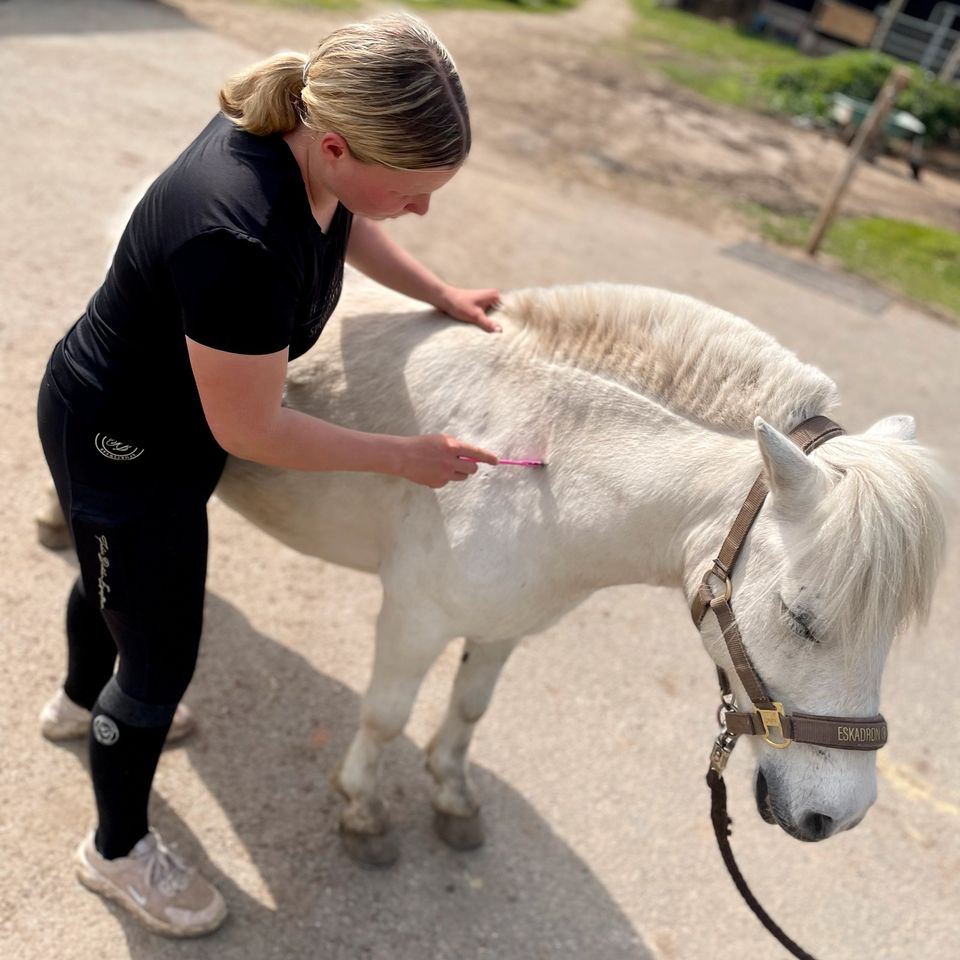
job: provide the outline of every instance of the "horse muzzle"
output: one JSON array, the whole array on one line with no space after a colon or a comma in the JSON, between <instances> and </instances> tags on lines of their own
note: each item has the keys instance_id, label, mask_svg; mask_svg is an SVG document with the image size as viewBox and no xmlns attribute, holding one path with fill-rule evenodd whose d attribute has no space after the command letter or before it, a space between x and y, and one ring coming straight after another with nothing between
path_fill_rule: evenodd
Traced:
<instances>
[{"instance_id":1,"label":"horse muzzle","mask_svg":"<svg viewBox=\"0 0 960 960\"><path fill-rule=\"evenodd\" d=\"M847 827L839 828L837 821L828 814L813 810L804 811L796 819L783 815L777 808L775 798L771 793L763 770L758 767L755 784L755 796L758 813L765 822L778 825L790 836L805 842L817 842L828 838L843 829L847 829L859 823L859 818Z\"/></svg>"}]
</instances>

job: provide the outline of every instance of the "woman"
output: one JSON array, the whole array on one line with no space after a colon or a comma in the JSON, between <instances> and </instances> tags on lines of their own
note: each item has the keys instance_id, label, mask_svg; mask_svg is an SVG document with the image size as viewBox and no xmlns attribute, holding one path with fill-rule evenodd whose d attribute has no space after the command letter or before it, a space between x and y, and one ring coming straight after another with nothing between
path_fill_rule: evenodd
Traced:
<instances>
[{"instance_id":1,"label":"woman","mask_svg":"<svg viewBox=\"0 0 960 960\"><path fill-rule=\"evenodd\" d=\"M76 325L55 348L40 389L39 422L42 444L77 550L81 571L67 604L68 669L64 685L41 714L44 735L56 740L90 733L90 762L99 823L77 851L78 875L84 885L118 902L151 930L173 936L195 936L218 928L227 911L218 891L166 848L146 819L150 787L164 740L188 732L193 720L179 701L194 671L201 629L207 545L206 506L228 454L291 469L383 472L436 488L476 472L475 460L496 464L494 454L446 436L395 437L350 431L281 406L287 363L314 344L340 296L344 257L372 278L489 332L499 328L484 312L498 301L497 290L463 290L446 285L388 239L376 221L428 210L431 195L456 175L470 148L469 118L459 78L446 50L422 21L395 15L335 31L310 55L280 54L231 79L220 92L221 112L150 188L132 214L106 278Z\"/></svg>"}]
</instances>

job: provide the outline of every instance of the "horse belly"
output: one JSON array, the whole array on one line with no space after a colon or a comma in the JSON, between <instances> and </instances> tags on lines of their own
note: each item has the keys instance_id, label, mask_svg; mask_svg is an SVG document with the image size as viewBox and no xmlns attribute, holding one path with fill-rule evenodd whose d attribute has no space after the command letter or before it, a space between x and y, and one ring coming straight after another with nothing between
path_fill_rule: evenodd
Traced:
<instances>
[{"instance_id":1,"label":"horse belly","mask_svg":"<svg viewBox=\"0 0 960 960\"><path fill-rule=\"evenodd\" d=\"M230 457L217 491L218 498L263 531L300 553L320 558L335 564L374 573L381 565L384 544L389 538L391 503L395 498L387 480L371 474L339 473L312 473L278 470Z\"/></svg>"}]
</instances>

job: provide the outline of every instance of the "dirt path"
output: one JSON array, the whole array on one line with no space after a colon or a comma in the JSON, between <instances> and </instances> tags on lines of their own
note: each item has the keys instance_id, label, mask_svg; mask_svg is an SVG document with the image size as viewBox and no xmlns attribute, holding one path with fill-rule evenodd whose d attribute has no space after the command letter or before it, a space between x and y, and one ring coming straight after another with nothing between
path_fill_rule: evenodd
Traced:
<instances>
[{"instance_id":1,"label":"dirt path","mask_svg":"<svg viewBox=\"0 0 960 960\"><path fill-rule=\"evenodd\" d=\"M481 11L433 11L429 19L456 57L467 87L478 141L517 164L541 172L559 185L589 183L648 207L688 221L718 237L733 239L751 235L755 228L742 205L755 202L783 213L813 213L822 201L824 190L843 162L846 148L827 134L799 129L787 122L711 103L644 67L644 51L653 48L639 39L626 43L633 17L627 0L588 0L575 10L557 15L522 15ZM882 157L875 165L863 165L845 201L844 213L886 216L960 229L960 183L927 170L920 183L913 181L904 162ZM357 17L355 12L322 13L217 0L173 0L193 18L258 49L271 52L298 33L306 39L320 35L328 24Z\"/></svg>"}]
</instances>

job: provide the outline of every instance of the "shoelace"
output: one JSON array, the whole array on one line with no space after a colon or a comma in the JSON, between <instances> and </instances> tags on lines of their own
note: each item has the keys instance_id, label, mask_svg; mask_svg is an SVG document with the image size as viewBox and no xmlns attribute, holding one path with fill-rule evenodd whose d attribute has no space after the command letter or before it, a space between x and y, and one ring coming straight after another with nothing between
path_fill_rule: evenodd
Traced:
<instances>
[{"instance_id":1,"label":"shoelace","mask_svg":"<svg viewBox=\"0 0 960 960\"><path fill-rule=\"evenodd\" d=\"M146 854L145 873L148 885L157 888L166 896L173 897L189 885L192 869L157 838L155 846Z\"/></svg>"}]
</instances>

